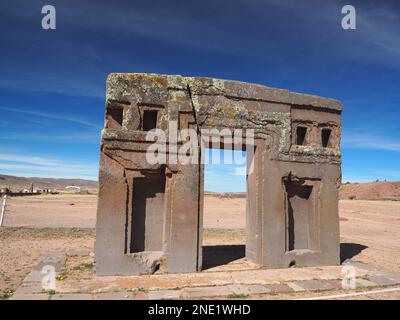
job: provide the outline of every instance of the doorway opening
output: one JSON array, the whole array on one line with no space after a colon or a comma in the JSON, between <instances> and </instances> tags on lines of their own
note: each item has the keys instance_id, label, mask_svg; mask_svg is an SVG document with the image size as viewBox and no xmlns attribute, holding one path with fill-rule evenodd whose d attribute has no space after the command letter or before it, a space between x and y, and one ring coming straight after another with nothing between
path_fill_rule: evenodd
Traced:
<instances>
[{"instance_id":1,"label":"doorway opening","mask_svg":"<svg viewBox=\"0 0 400 320\"><path fill-rule=\"evenodd\" d=\"M216 271L219 268L238 268L241 264L245 263L246 243L246 207L247 175L248 171L247 158L247 152L244 150L237 150L205 148L204 183L203 214L203 233L202 252L203 256L202 267L203 270L211 269Z\"/></svg>"}]
</instances>

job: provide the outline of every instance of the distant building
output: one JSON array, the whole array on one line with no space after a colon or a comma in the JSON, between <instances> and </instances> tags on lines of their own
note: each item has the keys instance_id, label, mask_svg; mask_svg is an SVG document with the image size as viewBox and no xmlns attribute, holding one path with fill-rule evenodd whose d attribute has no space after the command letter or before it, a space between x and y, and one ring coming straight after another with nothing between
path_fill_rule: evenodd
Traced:
<instances>
[{"instance_id":1,"label":"distant building","mask_svg":"<svg viewBox=\"0 0 400 320\"><path fill-rule=\"evenodd\" d=\"M57 190L56 189L46 188L48 189L43 189L43 194L58 194Z\"/></svg>"},{"instance_id":2,"label":"distant building","mask_svg":"<svg viewBox=\"0 0 400 320\"><path fill-rule=\"evenodd\" d=\"M78 186L68 186L66 187L65 188L65 189L70 190L74 190L78 192L80 192L81 188Z\"/></svg>"}]
</instances>

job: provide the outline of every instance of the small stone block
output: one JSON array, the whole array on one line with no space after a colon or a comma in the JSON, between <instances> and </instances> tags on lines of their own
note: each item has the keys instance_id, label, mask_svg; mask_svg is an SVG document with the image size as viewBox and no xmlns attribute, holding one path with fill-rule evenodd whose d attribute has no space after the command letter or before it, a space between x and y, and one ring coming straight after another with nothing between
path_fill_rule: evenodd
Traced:
<instances>
[{"instance_id":1,"label":"small stone block","mask_svg":"<svg viewBox=\"0 0 400 320\"><path fill-rule=\"evenodd\" d=\"M148 294L148 299L153 300L160 300L175 299L179 299L181 292L180 290L157 290L153 291L150 291Z\"/></svg>"},{"instance_id":2,"label":"small stone block","mask_svg":"<svg viewBox=\"0 0 400 320\"><path fill-rule=\"evenodd\" d=\"M286 284L272 284L265 286L268 288L274 293L291 293L295 290Z\"/></svg>"},{"instance_id":3,"label":"small stone block","mask_svg":"<svg viewBox=\"0 0 400 320\"><path fill-rule=\"evenodd\" d=\"M385 277L392 279L392 280L397 282L397 284L400 284L400 273L391 272L387 272L386 274L385 272Z\"/></svg>"},{"instance_id":4,"label":"small stone block","mask_svg":"<svg viewBox=\"0 0 400 320\"><path fill-rule=\"evenodd\" d=\"M139 291L135 293L134 294L133 299L136 300L148 300L149 298L148 293L142 292L143 291Z\"/></svg>"},{"instance_id":5,"label":"small stone block","mask_svg":"<svg viewBox=\"0 0 400 320\"><path fill-rule=\"evenodd\" d=\"M43 289L41 282L23 282L20 287L17 288L16 293L26 294L37 293L42 293Z\"/></svg>"},{"instance_id":6,"label":"small stone block","mask_svg":"<svg viewBox=\"0 0 400 320\"><path fill-rule=\"evenodd\" d=\"M122 291L119 292L110 292L100 293L96 293L93 298L95 300L130 300L134 297L132 292Z\"/></svg>"},{"instance_id":7,"label":"small stone block","mask_svg":"<svg viewBox=\"0 0 400 320\"><path fill-rule=\"evenodd\" d=\"M35 271L41 271L43 268L44 267L49 265L54 267L55 271L58 272L64 267L66 259L64 258L66 257L58 258L50 258L48 257L46 258L36 266L34 268Z\"/></svg>"},{"instance_id":8,"label":"small stone block","mask_svg":"<svg viewBox=\"0 0 400 320\"><path fill-rule=\"evenodd\" d=\"M49 300L49 295L47 294L35 294L29 293L31 294L25 294L15 293L11 298L10 296L10 300Z\"/></svg>"},{"instance_id":9,"label":"small stone block","mask_svg":"<svg viewBox=\"0 0 400 320\"><path fill-rule=\"evenodd\" d=\"M324 282L325 282L332 286L334 289L341 290L343 289L342 284L342 280L334 279L332 280L324 280Z\"/></svg>"},{"instance_id":10,"label":"small stone block","mask_svg":"<svg viewBox=\"0 0 400 320\"><path fill-rule=\"evenodd\" d=\"M56 294L51 296L50 300L92 300L92 296L91 294L83 293L73 293L69 294Z\"/></svg>"},{"instance_id":11,"label":"small stone block","mask_svg":"<svg viewBox=\"0 0 400 320\"><path fill-rule=\"evenodd\" d=\"M297 284L305 289L305 290L310 291L319 291L330 290L334 289L334 286L333 286L326 281L316 280L307 280L303 281L299 281L295 282Z\"/></svg>"},{"instance_id":12,"label":"small stone block","mask_svg":"<svg viewBox=\"0 0 400 320\"><path fill-rule=\"evenodd\" d=\"M389 278L385 276L372 276L368 278L370 279L369 280L375 283L380 286L387 286L394 285L398 283L396 280Z\"/></svg>"},{"instance_id":13,"label":"small stone block","mask_svg":"<svg viewBox=\"0 0 400 320\"><path fill-rule=\"evenodd\" d=\"M303 287L297 282L287 282L287 285L295 292L300 292L305 291L307 290Z\"/></svg>"},{"instance_id":14,"label":"small stone block","mask_svg":"<svg viewBox=\"0 0 400 320\"><path fill-rule=\"evenodd\" d=\"M42 271L33 270L28 274L24 280L24 282L41 282L43 278L46 274L41 272Z\"/></svg>"},{"instance_id":15,"label":"small stone block","mask_svg":"<svg viewBox=\"0 0 400 320\"><path fill-rule=\"evenodd\" d=\"M204 297L223 296L227 296L233 293L227 286L213 286L209 287L202 287L184 288L183 291L183 295L188 298L199 298Z\"/></svg>"},{"instance_id":16,"label":"small stone block","mask_svg":"<svg viewBox=\"0 0 400 320\"><path fill-rule=\"evenodd\" d=\"M357 278L355 284L356 282L356 288L369 287L374 287L378 285L373 282L369 280L361 278Z\"/></svg>"},{"instance_id":17,"label":"small stone block","mask_svg":"<svg viewBox=\"0 0 400 320\"><path fill-rule=\"evenodd\" d=\"M244 294L248 295L255 294L262 294L271 293L271 289L268 288L262 285L248 285L238 284L236 285L229 285L228 288L235 294Z\"/></svg>"}]
</instances>

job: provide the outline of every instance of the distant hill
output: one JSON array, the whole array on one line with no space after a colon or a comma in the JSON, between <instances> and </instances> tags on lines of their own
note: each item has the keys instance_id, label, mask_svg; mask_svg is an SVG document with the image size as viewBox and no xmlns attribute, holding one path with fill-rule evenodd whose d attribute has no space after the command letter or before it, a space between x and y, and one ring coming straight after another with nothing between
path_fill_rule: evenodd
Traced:
<instances>
[{"instance_id":1,"label":"distant hill","mask_svg":"<svg viewBox=\"0 0 400 320\"><path fill-rule=\"evenodd\" d=\"M205 191L204 194L206 196L212 196L220 198L230 198L228 199L237 198L246 198L246 192L217 192Z\"/></svg>"},{"instance_id":2,"label":"distant hill","mask_svg":"<svg viewBox=\"0 0 400 320\"><path fill-rule=\"evenodd\" d=\"M18 191L25 188L29 188L32 182L34 184L34 188L64 189L67 186L78 186L84 189L97 189L98 185L98 182L93 180L77 179L48 178L26 177L22 177L6 175L0 175L0 188L9 188L13 191Z\"/></svg>"},{"instance_id":3,"label":"distant hill","mask_svg":"<svg viewBox=\"0 0 400 320\"><path fill-rule=\"evenodd\" d=\"M400 182L373 182L369 183L348 183L342 184L339 190L339 198L342 200L347 200L351 199L356 200L396 200L400 201ZM213 192L205 191L204 194L208 196L212 196L220 198L246 198L246 192Z\"/></svg>"},{"instance_id":4,"label":"distant hill","mask_svg":"<svg viewBox=\"0 0 400 320\"><path fill-rule=\"evenodd\" d=\"M388 182L383 182L359 183L347 183L342 185L340 189L339 194L340 199L374 200L400 200L400 182Z\"/></svg>"},{"instance_id":5,"label":"distant hill","mask_svg":"<svg viewBox=\"0 0 400 320\"><path fill-rule=\"evenodd\" d=\"M342 200L350 199L363 200L400 200L400 181L398 182L382 182L360 183L346 183L341 185L339 192L339 198ZM13 192L26 188L28 189L33 182L35 188L63 189L67 186L78 186L82 189L98 189L98 182L93 180L77 179L47 178L23 177L4 175L0 174L0 188L11 188ZM205 195L218 197L219 198L246 198L246 192L214 192L204 191Z\"/></svg>"}]
</instances>

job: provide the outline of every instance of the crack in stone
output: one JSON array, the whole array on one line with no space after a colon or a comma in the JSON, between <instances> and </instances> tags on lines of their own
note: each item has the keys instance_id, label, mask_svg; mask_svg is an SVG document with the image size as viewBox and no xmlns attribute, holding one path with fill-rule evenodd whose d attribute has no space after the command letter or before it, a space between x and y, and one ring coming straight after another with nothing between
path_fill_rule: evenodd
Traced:
<instances>
[{"instance_id":1,"label":"crack in stone","mask_svg":"<svg viewBox=\"0 0 400 320\"><path fill-rule=\"evenodd\" d=\"M254 162L257 171L248 178L248 205L249 231L248 248L253 250L248 258L265 267L286 267L295 260L297 266L311 266L318 263L338 264L337 250L339 239L337 201L337 188L340 181L340 150L341 104L337 101L309 95L297 94L284 89L270 88L259 85L207 78L137 74L114 74L108 77L106 98L120 104L130 100L134 108L164 108L158 114L155 127L166 130L169 121L185 113L179 126L197 131L198 164L169 163L164 169L158 164L148 163L145 153L148 145L142 126L137 125L141 116L136 109L131 112L124 111L122 127L119 123L120 114L110 113L101 140L100 197L97 218L97 231L100 240L96 252L99 262L97 272L104 275L117 273L128 274L157 273L164 263L168 263L167 272L189 272L201 269L202 253L202 213L204 166L201 161L204 156L204 129L251 129L256 141L257 155ZM310 127L304 144L299 142L296 122ZM293 172L283 190L280 182L283 175ZM323 130L328 128L333 134L328 147ZM140 252L130 254L136 243L137 235ZM152 240L148 246L140 246L144 239ZM270 220L275 224L262 224L258 222ZM140 205L138 211L132 212L138 201ZM123 233L125 233L125 255L123 251ZM143 179L143 185L136 182L136 177ZM318 207L318 201L325 201L326 205ZM141 196L132 200L132 192ZM287 207L282 207L282 199L286 199ZM265 262L265 252L272 252ZM287 221L292 231L283 235L289 227ZM248 130L243 137L251 137ZM290 240L287 244L283 243L283 238ZM161 142L169 143L166 136ZM153 175L161 169L160 176ZM319 215L329 218L319 220ZM285 215L292 216L291 220L286 219ZM114 254L115 247L120 251ZM115 259L110 261L111 254ZM115 208L109 206L114 203Z\"/></svg>"}]
</instances>

